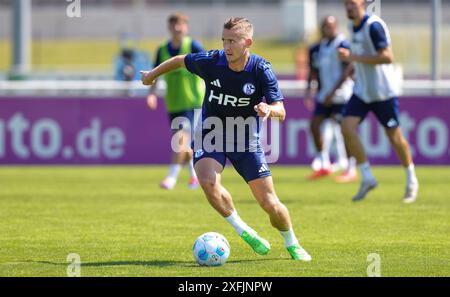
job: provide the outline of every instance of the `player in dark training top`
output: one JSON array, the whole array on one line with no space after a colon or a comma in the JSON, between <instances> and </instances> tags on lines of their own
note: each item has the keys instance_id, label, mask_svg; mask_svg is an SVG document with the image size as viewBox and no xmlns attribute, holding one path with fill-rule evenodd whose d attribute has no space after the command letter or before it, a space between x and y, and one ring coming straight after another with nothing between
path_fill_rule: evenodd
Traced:
<instances>
[{"instance_id":1,"label":"player in dark training top","mask_svg":"<svg viewBox=\"0 0 450 297\"><path fill-rule=\"evenodd\" d=\"M279 230L284 239L286 248L293 259L297 260L310 261L311 257L300 245L294 232L288 210L279 200L274 189L273 182L260 140L259 133L262 119L271 118L284 120L285 114L282 94L269 62L249 52L253 42L253 25L245 18L231 18L224 24L222 38L224 49L200 53L176 56L163 63L151 71L142 72L142 83L149 86L160 75L182 67L199 76L205 81L206 89L199 126L195 130L195 135L193 143L195 168L199 182L209 202L235 229L242 239L248 243L257 254L266 255L270 249L270 244L242 220L235 209L231 195L221 184L221 177L227 158L248 184L255 198L270 218L272 226Z\"/></svg>"}]
</instances>

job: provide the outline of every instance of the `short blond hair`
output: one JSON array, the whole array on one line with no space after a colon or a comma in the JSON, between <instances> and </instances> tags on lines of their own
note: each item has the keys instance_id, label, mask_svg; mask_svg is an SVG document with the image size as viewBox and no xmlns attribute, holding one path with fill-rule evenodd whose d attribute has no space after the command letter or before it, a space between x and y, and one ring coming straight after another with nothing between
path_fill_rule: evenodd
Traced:
<instances>
[{"instance_id":1,"label":"short blond hair","mask_svg":"<svg viewBox=\"0 0 450 297\"><path fill-rule=\"evenodd\" d=\"M254 31L253 26L248 19L240 17L230 17L224 24L224 29L230 30L234 30L245 37L250 38L254 37L253 36Z\"/></svg>"}]
</instances>

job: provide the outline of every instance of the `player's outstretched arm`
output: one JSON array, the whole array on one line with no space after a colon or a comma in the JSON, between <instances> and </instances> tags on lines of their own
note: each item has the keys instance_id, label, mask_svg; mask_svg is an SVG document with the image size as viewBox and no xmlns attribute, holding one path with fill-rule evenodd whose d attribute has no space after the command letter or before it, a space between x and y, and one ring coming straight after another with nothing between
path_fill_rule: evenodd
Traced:
<instances>
[{"instance_id":1,"label":"player's outstretched arm","mask_svg":"<svg viewBox=\"0 0 450 297\"><path fill-rule=\"evenodd\" d=\"M325 106L331 106L333 102L333 96L334 98L336 92L342 85L347 79L347 78L352 76L354 72L354 66L351 62L346 64L339 79L336 83L333 89L326 95L324 103Z\"/></svg>"},{"instance_id":2,"label":"player's outstretched arm","mask_svg":"<svg viewBox=\"0 0 450 297\"><path fill-rule=\"evenodd\" d=\"M151 85L154 83L155 79L161 75L171 71L185 66L184 60L186 55L178 55L162 63L158 66L150 71L141 71L141 79L143 84L146 85Z\"/></svg>"},{"instance_id":3,"label":"player's outstretched arm","mask_svg":"<svg viewBox=\"0 0 450 297\"><path fill-rule=\"evenodd\" d=\"M338 54L340 59L345 62L354 62L368 64L373 65L384 64L388 64L393 63L393 53L390 47L389 47L378 50L376 55L371 56L353 55L348 49L342 48L338 49Z\"/></svg>"}]
</instances>

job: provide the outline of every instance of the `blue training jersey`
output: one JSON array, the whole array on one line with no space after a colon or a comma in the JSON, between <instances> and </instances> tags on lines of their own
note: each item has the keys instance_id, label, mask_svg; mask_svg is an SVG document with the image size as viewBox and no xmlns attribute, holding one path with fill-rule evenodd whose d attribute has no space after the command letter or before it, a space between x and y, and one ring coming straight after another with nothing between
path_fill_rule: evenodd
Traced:
<instances>
[{"instance_id":1,"label":"blue training jersey","mask_svg":"<svg viewBox=\"0 0 450 297\"><path fill-rule=\"evenodd\" d=\"M224 50L213 50L208 52L188 54L185 59L185 63L187 70L201 77L205 82L206 89L202 109L202 122L211 117L216 117L222 120L224 127L223 135L226 142L237 142L235 137L227 137L226 122L227 118L237 118L241 117L245 119L254 118L258 122L257 114L254 110L254 106L264 101L268 104L284 99L278 85L278 82L272 70L270 63L257 55L251 54L244 70L240 72L236 72L229 68ZM259 142L259 131L260 125L258 124L253 131L246 131L246 137L254 135Z\"/></svg>"},{"instance_id":2,"label":"blue training jersey","mask_svg":"<svg viewBox=\"0 0 450 297\"><path fill-rule=\"evenodd\" d=\"M205 81L206 89L203 106L205 117L214 116L224 119L227 117L242 117L246 118L250 116L257 117L253 107L262 101L264 97L267 104L283 100L283 96L279 88L278 83L269 63L257 55L251 55L244 70L240 72L236 72L230 69L223 50L214 50L202 53L188 54L185 59L185 63L187 70L199 76Z\"/></svg>"}]
</instances>

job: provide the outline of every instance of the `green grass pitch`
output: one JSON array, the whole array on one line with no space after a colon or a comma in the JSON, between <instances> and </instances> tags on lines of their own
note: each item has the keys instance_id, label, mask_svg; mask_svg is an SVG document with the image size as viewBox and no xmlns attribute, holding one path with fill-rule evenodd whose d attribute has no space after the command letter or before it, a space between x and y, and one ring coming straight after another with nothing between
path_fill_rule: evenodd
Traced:
<instances>
[{"instance_id":1,"label":"green grass pitch","mask_svg":"<svg viewBox=\"0 0 450 297\"><path fill-rule=\"evenodd\" d=\"M270 225L268 218L252 197L247 186L230 166L225 169L222 183L231 193L241 217L272 244L272 249L266 257L256 255L235 233L233 229L209 206L201 190L187 190L187 173L183 172L177 188L171 192L158 189L158 182L166 173L166 167L0 167L0 276L66 276L68 253L78 253L81 259L81 276L366 276L369 263L367 256L372 253L380 254L381 276L450 276L450 171L448 167L418 167L417 173L421 182L420 197L414 205L404 205L401 200L404 188L404 171L399 167L375 167L374 171L381 185L363 201L356 204L349 200L358 188L357 184L338 185L330 177L313 183L304 179L310 173L307 167L271 167L278 195L289 209L297 235L314 260L308 263L292 261L284 249L282 237ZM231 244L231 256L225 266L213 268L200 267L193 261L192 246L197 236L207 231L215 231L223 234Z\"/></svg>"}]
</instances>

